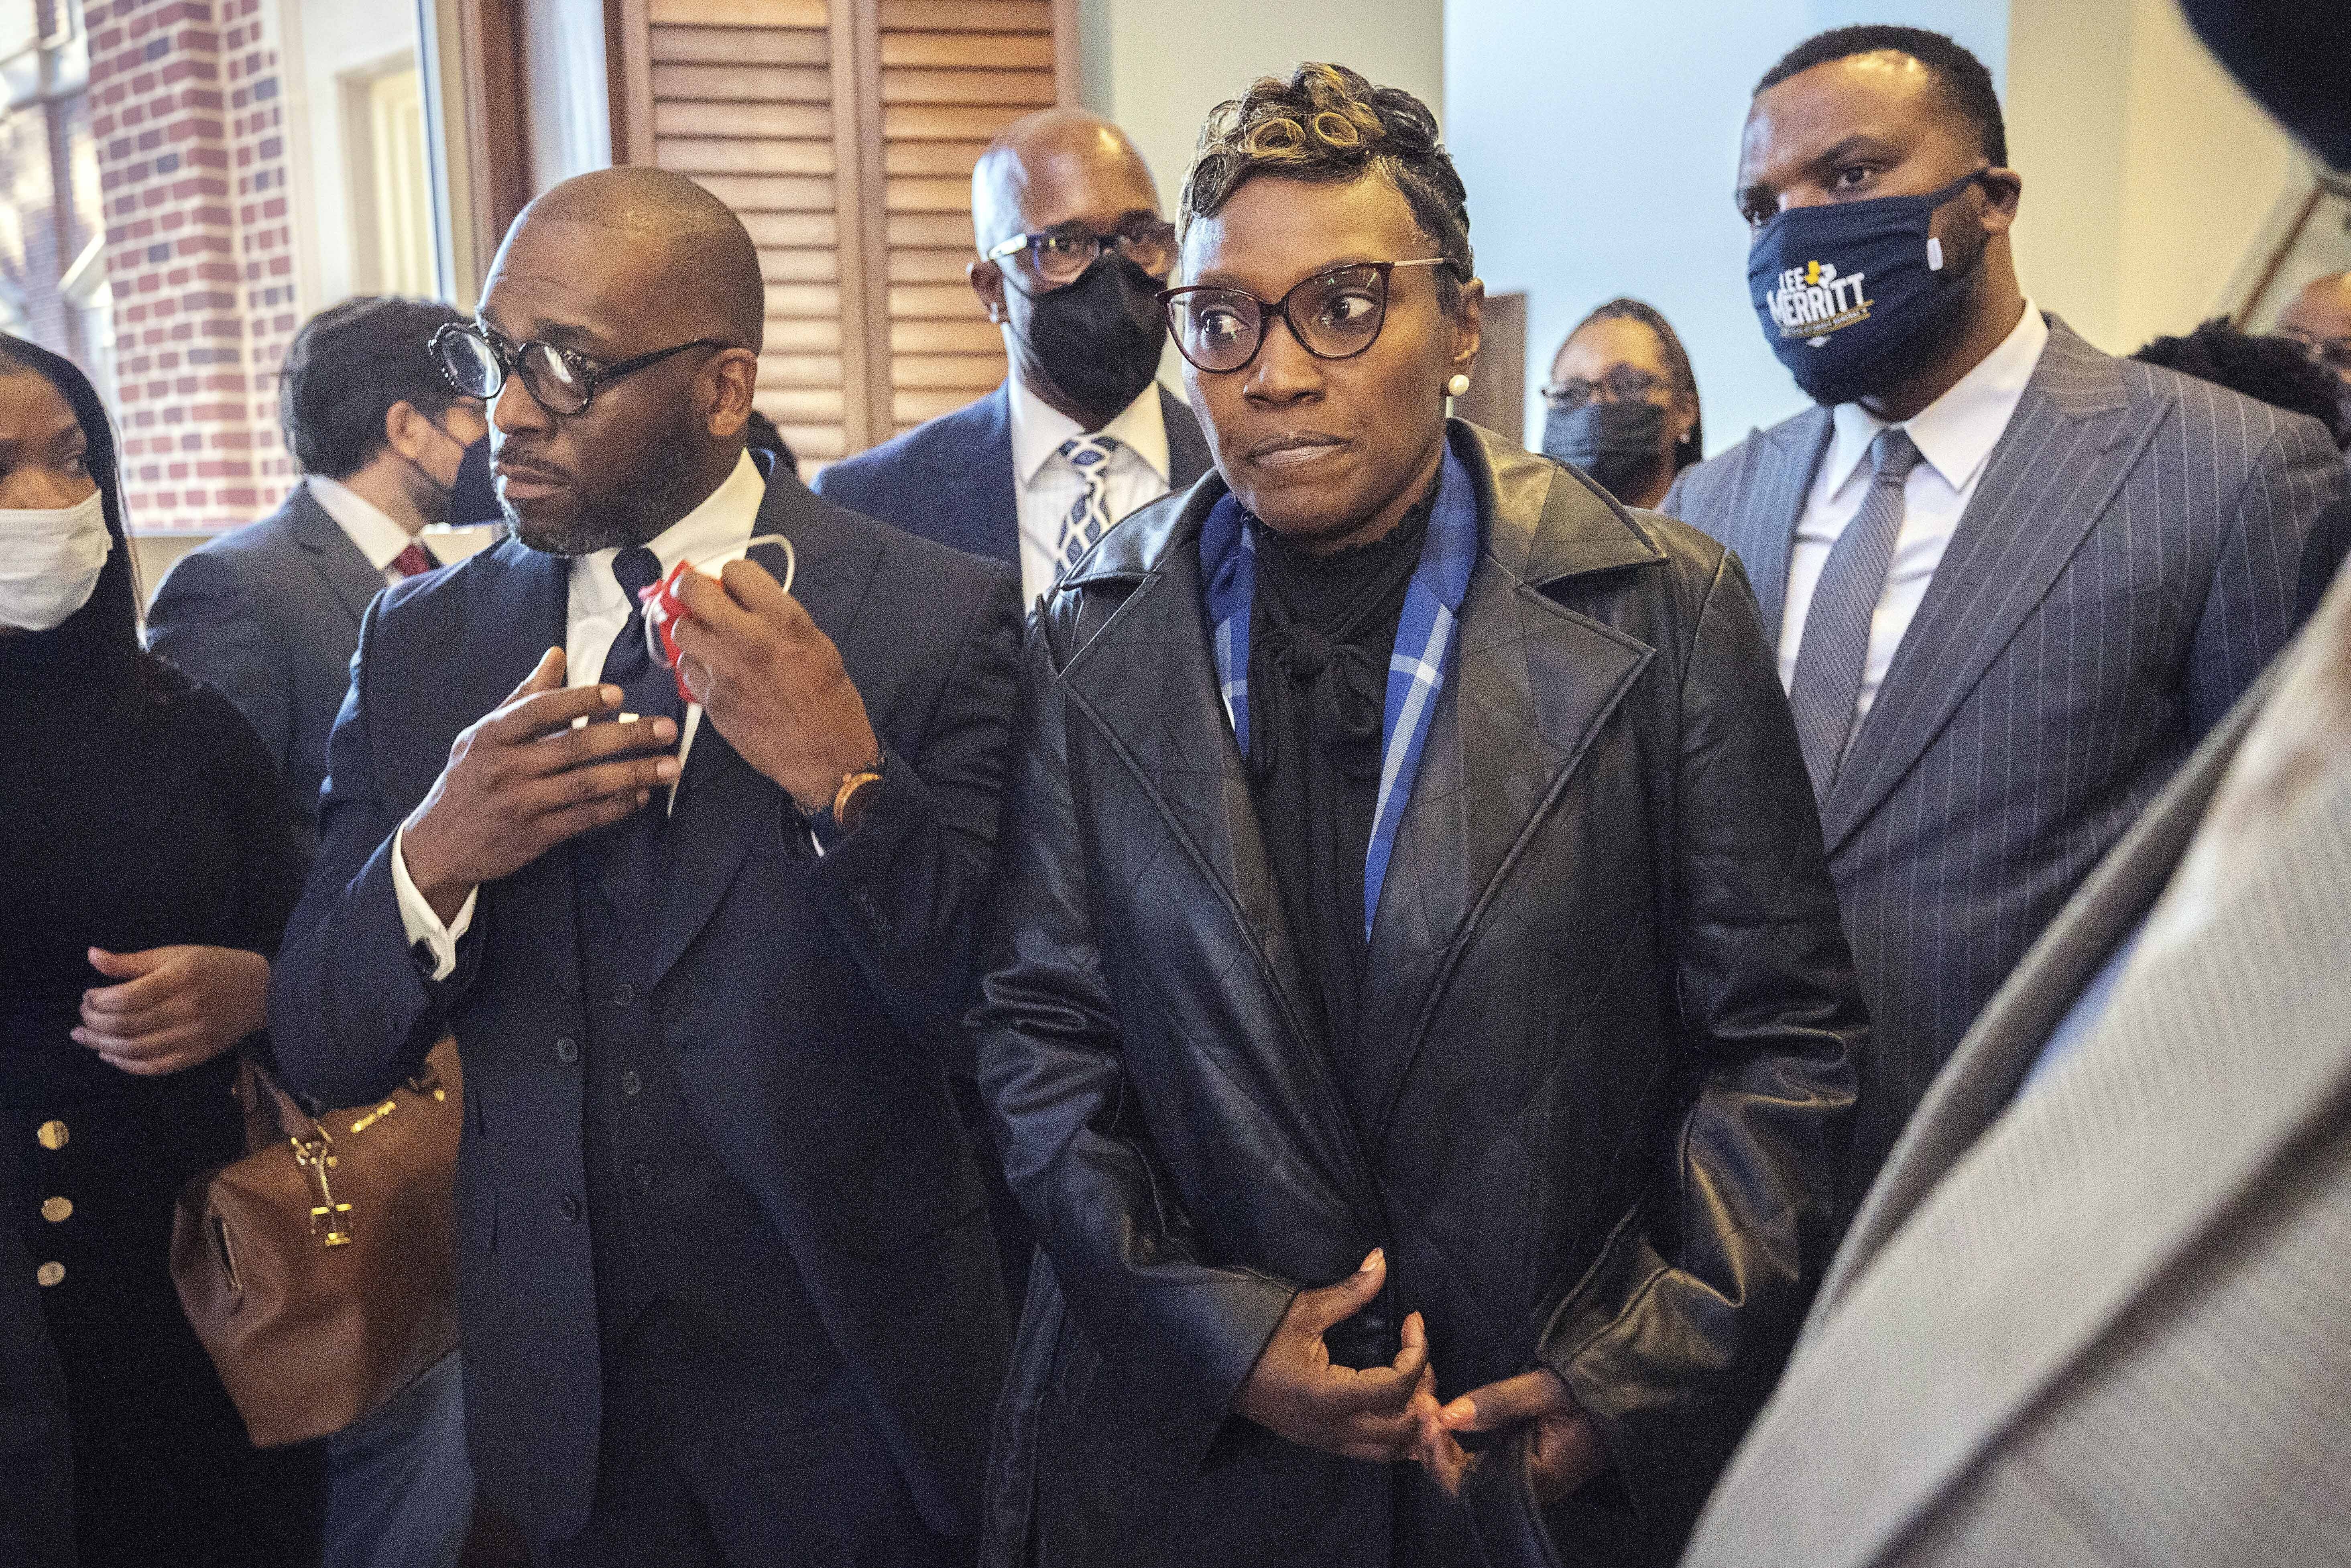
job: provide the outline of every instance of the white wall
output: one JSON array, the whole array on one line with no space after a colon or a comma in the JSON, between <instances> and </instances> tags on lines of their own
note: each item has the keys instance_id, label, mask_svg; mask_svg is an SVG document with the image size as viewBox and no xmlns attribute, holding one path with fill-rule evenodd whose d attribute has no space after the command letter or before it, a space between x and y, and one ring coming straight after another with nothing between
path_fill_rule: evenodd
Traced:
<instances>
[{"instance_id":1,"label":"white wall","mask_svg":"<svg viewBox=\"0 0 2351 1568\"><path fill-rule=\"evenodd\" d=\"M1466 182L1479 271L1490 289L1529 294L1529 440L1539 437L1542 406L1537 392L1561 339L1589 308L1620 293L1646 299L1671 320L1695 361L1709 450L1718 451L1804 404L1770 352L1746 295L1746 231L1731 203L1738 138L1754 83L1789 47L1819 30L1865 20L1925 26L1949 33L1980 56L1998 78L2007 65L2007 0L1651 0L1633 6L1590 0L1449 0L1444 46L1448 141Z\"/></svg>"},{"instance_id":2,"label":"white wall","mask_svg":"<svg viewBox=\"0 0 2351 1568\"><path fill-rule=\"evenodd\" d=\"M1120 124L1137 142L1159 187L1164 210L1172 215L1202 120L1216 104L1234 97L1258 75L1283 73L1303 59L1345 64L1380 84L1405 88L1444 115L1444 0L1357 0L1343 5L1309 0L1080 0L1081 97L1086 106Z\"/></svg>"},{"instance_id":3,"label":"white wall","mask_svg":"<svg viewBox=\"0 0 2351 1568\"><path fill-rule=\"evenodd\" d=\"M2158 334L2180 332L2238 304L2231 281L2245 278L2274 211L2310 189L2291 141L2214 62L2181 22L2172 0L2016 0L2011 16L2008 101L2012 159L2027 182L2015 244L2021 273L2034 298L2108 351L2126 353Z\"/></svg>"}]
</instances>

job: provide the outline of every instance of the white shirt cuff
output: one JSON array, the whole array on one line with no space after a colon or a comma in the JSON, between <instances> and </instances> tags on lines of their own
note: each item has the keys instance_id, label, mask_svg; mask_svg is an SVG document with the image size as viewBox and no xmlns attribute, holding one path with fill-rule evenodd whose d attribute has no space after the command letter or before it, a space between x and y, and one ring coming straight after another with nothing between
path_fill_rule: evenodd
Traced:
<instances>
[{"instance_id":1,"label":"white shirt cuff","mask_svg":"<svg viewBox=\"0 0 2351 1568\"><path fill-rule=\"evenodd\" d=\"M403 847L404 827L395 832L392 856L392 873L402 924L411 946L424 942L434 957L434 968L429 977L435 982L445 980L456 967L456 946L470 926L478 896L478 887L469 891L454 920L444 926L434 909L413 883L405 862Z\"/></svg>"}]
</instances>

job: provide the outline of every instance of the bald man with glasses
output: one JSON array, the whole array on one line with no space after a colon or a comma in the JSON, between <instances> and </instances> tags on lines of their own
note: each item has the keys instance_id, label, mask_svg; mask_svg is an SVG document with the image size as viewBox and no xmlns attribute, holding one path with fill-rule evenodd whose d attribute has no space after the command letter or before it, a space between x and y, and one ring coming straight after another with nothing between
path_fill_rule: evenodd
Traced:
<instances>
[{"instance_id":1,"label":"bald man with glasses","mask_svg":"<svg viewBox=\"0 0 2351 1568\"><path fill-rule=\"evenodd\" d=\"M972 174L976 256L966 271L987 318L1001 328L1009 364L1006 382L984 398L823 470L814 486L828 498L939 542L1019 567L1024 603L1047 592L1112 525L1173 489L1188 488L1211 465L1197 423L1183 402L1155 381L1165 329L1155 295L1167 283L1176 246L1149 171L1123 131L1085 112L1054 108L1017 120L984 152Z\"/></svg>"}]
</instances>

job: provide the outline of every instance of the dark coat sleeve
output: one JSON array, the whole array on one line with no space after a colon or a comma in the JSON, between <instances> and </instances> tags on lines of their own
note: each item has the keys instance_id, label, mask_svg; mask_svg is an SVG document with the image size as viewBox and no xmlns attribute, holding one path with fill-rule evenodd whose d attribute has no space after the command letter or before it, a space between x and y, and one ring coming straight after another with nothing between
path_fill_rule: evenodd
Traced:
<instances>
[{"instance_id":1,"label":"dark coat sleeve","mask_svg":"<svg viewBox=\"0 0 2351 1568\"><path fill-rule=\"evenodd\" d=\"M320 800L321 850L273 967L270 992L272 1034L280 1068L292 1087L331 1105L364 1104L416 1073L441 1034L446 1013L471 983L478 965L487 900L459 946L458 968L437 984L411 954L392 874L392 836L400 822L377 783L375 749L369 728L370 660L386 599L379 596L364 616L350 687L329 742L329 781Z\"/></svg>"},{"instance_id":2,"label":"dark coat sleeve","mask_svg":"<svg viewBox=\"0 0 2351 1568\"><path fill-rule=\"evenodd\" d=\"M217 549L199 549L182 558L166 576L146 614L149 649L222 692L246 716L281 773L287 768L294 728L292 680L285 663L277 654L266 622L251 605L235 561Z\"/></svg>"},{"instance_id":3,"label":"dark coat sleeve","mask_svg":"<svg viewBox=\"0 0 2351 1568\"><path fill-rule=\"evenodd\" d=\"M1551 1316L1538 1353L1597 1422L1618 1470L1646 1515L1691 1518L1779 1372L1832 1248L1831 1198L1855 1097L1855 1061L1867 1031L1806 773L1750 588L1732 557L1715 570L1680 675L1679 739L1667 793L1671 953L1693 1092L1646 1207L1627 1218L1595 1266Z\"/></svg>"},{"instance_id":4,"label":"dark coat sleeve","mask_svg":"<svg viewBox=\"0 0 2351 1568\"><path fill-rule=\"evenodd\" d=\"M967 1076L971 1069L960 1016L970 1002L977 927L997 841L1009 722L1018 683L1021 621L1017 573L998 569L975 601L953 649L951 668L920 724L884 727L884 781L856 831L830 847L813 880L829 896L828 915L867 978L903 1030L914 1039L935 1040Z\"/></svg>"},{"instance_id":5,"label":"dark coat sleeve","mask_svg":"<svg viewBox=\"0 0 2351 1568\"><path fill-rule=\"evenodd\" d=\"M1204 1264L1144 1126L1126 1102L1119 1026L1096 934L1066 754L1065 706L1050 642L1058 628L1050 618L1031 632L1026 654L1007 822L976 1025L982 1082L1010 1186L1035 1229L1070 1308L1135 1409L1154 1412L1176 1451L1203 1458L1297 1288L1253 1270Z\"/></svg>"}]
</instances>

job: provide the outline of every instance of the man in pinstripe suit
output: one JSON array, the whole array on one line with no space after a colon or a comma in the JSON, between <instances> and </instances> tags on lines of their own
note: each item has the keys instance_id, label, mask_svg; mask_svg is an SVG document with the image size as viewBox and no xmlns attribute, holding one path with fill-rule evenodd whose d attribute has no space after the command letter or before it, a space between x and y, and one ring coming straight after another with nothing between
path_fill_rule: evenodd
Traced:
<instances>
[{"instance_id":1,"label":"man in pinstripe suit","mask_svg":"<svg viewBox=\"0 0 2351 1568\"><path fill-rule=\"evenodd\" d=\"M1938 1070L2030 945L2288 638L2300 551L2313 517L2344 489L2344 468L2320 425L2175 374L2107 356L2030 304L2017 280L2008 237L2021 196L1988 72L1950 39L1905 27L1844 28L1800 46L1760 86L1742 141L1739 199L1763 248L1775 225L1842 204L1922 213L1931 299L1896 320L1889 284L1874 283L1883 351L1846 361L1840 395L1684 474L1663 507L1735 549L1749 569L1798 716L1848 932L1877 1028L1862 1061L1862 1108L1844 1190L1849 1215ZM1810 345L1781 351L1804 375Z\"/></svg>"}]
</instances>

